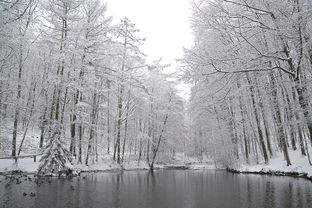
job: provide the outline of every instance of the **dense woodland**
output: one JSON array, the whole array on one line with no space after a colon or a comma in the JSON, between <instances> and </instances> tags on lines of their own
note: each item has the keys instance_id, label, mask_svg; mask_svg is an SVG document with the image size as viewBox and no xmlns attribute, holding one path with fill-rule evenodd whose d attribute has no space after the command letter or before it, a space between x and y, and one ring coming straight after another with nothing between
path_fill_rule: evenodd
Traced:
<instances>
[{"instance_id":1,"label":"dense woodland","mask_svg":"<svg viewBox=\"0 0 312 208\"><path fill-rule=\"evenodd\" d=\"M29 131L38 133L38 138L34 137L37 151L63 148L62 154L73 156L77 162L88 165L98 161L104 155L109 155L120 164L130 156L134 156L136 160L147 161L152 168L158 151L163 156L170 155L183 148L184 130L183 100L177 94L174 82L163 72L167 65L157 61L150 63L145 62L146 56L140 48L144 41L134 23L128 18L122 19L119 24L112 24L112 18L106 15L107 6L102 0L15 0L13 1L0 1L0 146L2 155L18 155L26 149L24 144L30 142L27 136Z\"/></svg>"},{"instance_id":2,"label":"dense woodland","mask_svg":"<svg viewBox=\"0 0 312 208\"><path fill-rule=\"evenodd\" d=\"M191 20L195 46L185 50L185 56L180 62L181 80L191 85L190 99L186 101L179 96L176 88L177 80L165 72L168 65L159 60L149 63L141 49L144 39L135 25L129 18L122 19L119 24L113 24L112 17L107 16L107 6L103 0L18 0L0 1L0 155L19 155L27 150L26 144L36 145L35 152L45 152L46 163L53 153L65 155L68 159L72 158L78 163L89 165L109 156L119 164L129 160L146 161L152 169L157 159L168 160L178 152L197 159L210 158L217 164L231 167L244 163L251 164L263 162L267 164L279 153L284 154L285 164L289 165L293 163L288 151L297 150L312 164L311 158L312 130L311 94L312 90L312 0L200 0L191 2L193 11ZM28 138L29 132L36 132L37 137Z\"/></svg>"},{"instance_id":3,"label":"dense woodland","mask_svg":"<svg viewBox=\"0 0 312 208\"><path fill-rule=\"evenodd\" d=\"M279 153L283 153L286 165L291 165L293 161L288 152L296 149L311 162L310 155L312 136L311 92L312 54L312 1L308 0L202 0L193 3L193 12L192 23L195 39L194 48L185 51L184 69L186 80L193 84L189 107L189 111L191 116L192 136L196 142L197 152L208 152L215 160L228 166L243 163L257 163L261 162L270 163L270 159Z\"/></svg>"}]
</instances>

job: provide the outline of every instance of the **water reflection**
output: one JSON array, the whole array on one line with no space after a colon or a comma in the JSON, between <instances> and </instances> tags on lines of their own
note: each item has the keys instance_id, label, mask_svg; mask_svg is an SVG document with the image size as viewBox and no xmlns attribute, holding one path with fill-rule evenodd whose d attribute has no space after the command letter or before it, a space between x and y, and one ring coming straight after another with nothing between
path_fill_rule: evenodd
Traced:
<instances>
[{"instance_id":1,"label":"water reflection","mask_svg":"<svg viewBox=\"0 0 312 208\"><path fill-rule=\"evenodd\" d=\"M277 177L254 175L241 175L229 173L222 171L166 170L158 170L153 172L147 171L135 171L111 172L87 174L71 180L61 179L53 179L51 183L45 183L38 185L30 181L26 181L18 185L14 184L8 185L4 178L0 176L0 207L16 208L23 207L49 208L50 207L89 207L95 208L100 207L115 208L119 207L132 208L152 208L156 207L167 208L194 208L198 207L225 208L302 208L312 207L312 183L306 180L287 177ZM30 192L35 193L36 197L29 197ZM29 193L26 197L23 193Z\"/></svg>"}]
</instances>

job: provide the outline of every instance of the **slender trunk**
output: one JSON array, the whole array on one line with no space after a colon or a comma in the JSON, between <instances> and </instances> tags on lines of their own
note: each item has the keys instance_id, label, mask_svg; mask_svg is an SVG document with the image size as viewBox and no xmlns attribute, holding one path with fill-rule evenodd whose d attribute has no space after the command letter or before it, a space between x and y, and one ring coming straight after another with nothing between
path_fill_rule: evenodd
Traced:
<instances>
[{"instance_id":1,"label":"slender trunk","mask_svg":"<svg viewBox=\"0 0 312 208\"><path fill-rule=\"evenodd\" d=\"M298 96L299 103L303 112L304 117L306 121L309 133L310 142L312 142L312 123L310 118L310 114L308 108L308 101L306 99L305 94L306 88L300 85L299 81L295 81L295 88L297 92Z\"/></svg>"},{"instance_id":2,"label":"slender trunk","mask_svg":"<svg viewBox=\"0 0 312 208\"><path fill-rule=\"evenodd\" d=\"M140 134L139 141L139 148L138 152L139 150L138 154L139 154L138 158L138 162L140 162L142 154L142 133L143 135L142 126L142 121L140 117L139 122L139 130Z\"/></svg>"},{"instance_id":3,"label":"slender trunk","mask_svg":"<svg viewBox=\"0 0 312 208\"><path fill-rule=\"evenodd\" d=\"M118 112L117 129L116 145L117 159L117 163L119 164L121 163L120 146L121 133L122 117L122 106L123 108L122 101L122 96L123 92L122 87L120 89L118 101Z\"/></svg>"},{"instance_id":4,"label":"slender trunk","mask_svg":"<svg viewBox=\"0 0 312 208\"><path fill-rule=\"evenodd\" d=\"M247 140L246 130L245 121L245 109L243 107L243 103L242 98L240 95L238 99L239 100L239 104L241 115L242 120L241 124L242 123L243 136L245 155L247 165L249 162L249 153L248 144L249 142ZM240 84L238 82L237 87L240 88Z\"/></svg>"},{"instance_id":5,"label":"slender trunk","mask_svg":"<svg viewBox=\"0 0 312 208\"><path fill-rule=\"evenodd\" d=\"M78 155L78 162L81 163L82 163L82 143L83 131L81 123L79 126L79 143L78 152L79 150Z\"/></svg>"},{"instance_id":6,"label":"slender trunk","mask_svg":"<svg viewBox=\"0 0 312 208\"><path fill-rule=\"evenodd\" d=\"M95 134L94 139L95 137L95 161L98 162L98 142L97 129L94 134Z\"/></svg>"},{"instance_id":7,"label":"slender trunk","mask_svg":"<svg viewBox=\"0 0 312 208\"><path fill-rule=\"evenodd\" d=\"M110 82L111 81L107 80L107 89L108 87L107 94L107 154L110 154Z\"/></svg>"},{"instance_id":8,"label":"slender trunk","mask_svg":"<svg viewBox=\"0 0 312 208\"><path fill-rule=\"evenodd\" d=\"M12 146L12 151L11 155L14 156L16 156L16 144L17 132L18 122L19 112L18 107L19 109L18 105L17 108L15 112L14 118L13 131Z\"/></svg>"},{"instance_id":9,"label":"slender trunk","mask_svg":"<svg viewBox=\"0 0 312 208\"><path fill-rule=\"evenodd\" d=\"M232 138L232 142L234 146L234 155L236 159L239 159L238 144L238 139L236 131L235 117L232 105L233 105L232 103L232 99L230 96L229 101L228 108L230 113L229 126L231 129L230 134Z\"/></svg>"},{"instance_id":10,"label":"slender trunk","mask_svg":"<svg viewBox=\"0 0 312 208\"><path fill-rule=\"evenodd\" d=\"M266 147L262 130L260 120L259 115L257 111L257 106L255 98L255 93L253 84L251 81L251 79L247 73L246 76L249 86L250 94L253 108L253 112L255 117L256 122L257 130L259 136L260 144L262 149L263 155L265 162L265 164L268 164L269 160Z\"/></svg>"},{"instance_id":11,"label":"slender trunk","mask_svg":"<svg viewBox=\"0 0 312 208\"><path fill-rule=\"evenodd\" d=\"M130 89L128 92L128 101L126 109L125 125L124 134L123 146L122 155L122 159L121 159L123 163L125 150L126 145L127 135L128 122L129 108L130 102L129 104L130 100Z\"/></svg>"},{"instance_id":12,"label":"slender trunk","mask_svg":"<svg viewBox=\"0 0 312 208\"><path fill-rule=\"evenodd\" d=\"M85 164L88 165L88 161L91 153L91 149L94 138L94 128L96 115L97 113L96 114L97 108L96 110L97 101L97 97L95 93L93 95L93 101L91 113L90 119L91 117L91 122L89 138L87 150L86 161L85 159Z\"/></svg>"},{"instance_id":13,"label":"slender trunk","mask_svg":"<svg viewBox=\"0 0 312 208\"><path fill-rule=\"evenodd\" d=\"M123 48L123 53L121 71L121 77L119 89L118 102L118 111L117 130L116 146L117 156L117 163L120 164L121 162L121 156L120 152L121 148L120 145L121 133L122 117L123 99L122 99L124 87L123 81L124 83L124 72L126 65L127 50L128 40L128 26L129 25L125 24L125 30Z\"/></svg>"},{"instance_id":14,"label":"slender trunk","mask_svg":"<svg viewBox=\"0 0 312 208\"><path fill-rule=\"evenodd\" d=\"M117 111L116 116L114 122L114 135L113 139L114 139L113 143L114 149L113 156L113 160L116 161L117 145L116 145L117 129L117 124L118 112L118 108L117 106Z\"/></svg>"},{"instance_id":15,"label":"slender trunk","mask_svg":"<svg viewBox=\"0 0 312 208\"><path fill-rule=\"evenodd\" d=\"M12 145L12 156L16 156L16 149L17 135L18 121L20 113L20 107L21 89L22 67L23 69L23 48L22 43L20 43L20 47L19 49L20 51L18 63L19 63L18 70L18 85L17 87L16 108L14 116L13 132Z\"/></svg>"},{"instance_id":16,"label":"slender trunk","mask_svg":"<svg viewBox=\"0 0 312 208\"><path fill-rule=\"evenodd\" d=\"M70 130L71 134L70 151L76 158L76 123L77 119L76 112L76 107L74 107L74 112L71 117L71 125ZM76 93L74 93L74 105L76 106L78 103L79 92L78 89Z\"/></svg>"},{"instance_id":17,"label":"slender trunk","mask_svg":"<svg viewBox=\"0 0 312 208\"><path fill-rule=\"evenodd\" d=\"M75 137L76 133L76 123L75 125L76 120L76 116L74 113L71 117L71 122L72 122L70 127L71 137L70 147L70 151L74 156L76 152L76 141Z\"/></svg>"},{"instance_id":18,"label":"slender trunk","mask_svg":"<svg viewBox=\"0 0 312 208\"><path fill-rule=\"evenodd\" d=\"M61 116L60 123L63 124L65 112L67 100L68 88L68 86L65 91L64 100L62 108L62 112Z\"/></svg>"},{"instance_id":19,"label":"slender trunk","mask_svg":"<svg viewBox=\"0 0 312 208\"><path fill-rule=\"evenodd\" d=\"M161 141L162 140L166 125L168 120L170 108L170 106L172 98L172 94L171 94L169 99L168 106L169 104L167 112L165 116L164 123L163 121L162 129L158 138L157 144L155 149L153 153L152 160L149 164L151 170L155 169L154 168L154 165L155 161L159 148Z\"/></svg>"},{"instance_id":20,"label":"slender trunk","mask_svg":"<svg viewBox=\"0 0 312 208\"><path fill-rule=\"evenodd\" d=\"M284 159L286 160L287 166L291 165L291 164L289 156L286 138L284 131L284 128L281 114L280 107L280 103L277 92L276 80L272 73L270 73L270 80L272 84L271 88L272 88L273 103L275 111L275 118L277 126L277 129L278 141L282 150L284 155Z\"/></svg>"},{"instance_id":21,"label":"slender trunk","mask_svg":"<svg viewBox=\"0 0 312 208\"><path fill-rule=\"evenodd\" d=\"M31 122L31 116L33 113L33 112L35 105L35 101L33 98L32 104L30 110L30 116L26 124L25 129L22 140L19 147L18 154L19 155L20 155L22 148L23 144L25 140L28 129Z\"/></svg>"},{"instance_id":22,"label":"slender trunk","mask_svg":"<svg viewBox=\"0 0 312 208\"><path fill-rule=\"evenodd\" d=\"M42 148L43 147L44 139L44 135L46 123L47 123L46 118L47 110L47 106L46 106L44 110L44 111L41 123L41 132L40 139L39 148ZM47 103L45 104L47 105Z\"/></svg>"},{"instance_id":23,"label":"slender trunk","mask_svg":"<svg viewBox=\"0 0 312 208\"><path fill-rule=\"evenodd\" d=\"M86 157L85 164L86 165L88 165L89 158L91 153L91 149L93 137L93 129L91 126L90 131L88 144Z\"/></svg>"}]
</instances>

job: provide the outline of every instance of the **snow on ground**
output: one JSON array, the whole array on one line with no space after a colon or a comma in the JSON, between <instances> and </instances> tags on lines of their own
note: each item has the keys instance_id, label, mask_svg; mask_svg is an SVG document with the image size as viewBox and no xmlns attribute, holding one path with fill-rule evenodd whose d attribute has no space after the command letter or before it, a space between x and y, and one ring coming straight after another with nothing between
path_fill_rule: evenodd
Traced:
<instances>
[{"instance_id":1,"label":"snow on ground","mask_svg":"<svg viewBox=\"0 0 312 208\"><path fill-rule=\"evenodd\" d=\"M149 167L147 163L148 162L143 161L137 162L139 161L127 161L129 162L125 162L123 165L123 169L128 170L137 170L135 169L145 170L149 169ZM159 166L157 165L156 164L155 168L163 167L160 165Z\"/></svg>"},{"instance_id":2,"label":"snow on ground","mask_svg":"<svg viewBox=\"0 0 312 208\"><path fill-rule=\"evenodd\" d=\"M129 161L125 161L122 165L117 164L117 162L112 159L111 156L106 155L100 158L99 161L89 165L75 163L74 165L75 169L85 172L107 171L114 170L148 170L149 167L146 161L142 160L139 162L133 159ZM33 158L24 158L18 159L18 162L16 164L14 159L0 159L0 173L7 173L13 171L21 171L27 173L34 174L37 172L40 162L40 157L37 157L37 162L34 162ZM215 169L214 165L210 162L205 161L199 161L193 158L185 158L180 155L178 155L172 159L170 163L156 163L154 166L155 169L166 168L177 168L200 169Z\"/></svg>"},{"instance_id":3,"label":"snow on ground","mask_svg":"<svg viewBox=\"0 0 312 208\"><path fill-rule=\"evenodd\" d=\"M86 172L106 171L113 170L142 170L149 169L149 167L147 163L143 161L140 162L136 161L130 161L124 162L122 166L118 164L114 161L112 160L102 159L101 161L93 163L88 166L83 164L74 164L75 169L77 169ZM40 158L37 158L37 162L34 162L33 158L24 158L22 159L18 159L18 161L16 164L14 159L1 159L0 162L0 173L5 173L15 171L20 171L31 174L35 174L37 172L40 162L39 163ZM155 168L161 168L164 166L160 165L155 165Z\"/></svg>"},{"instance_id":4,"label":"snow on ground","mask_svg":"<svg viewBox=\"0 0 312 208\"><path fill-rule=\"evenodd\" d=\"M109 164L107 163L97 162L88 166L87 165L79 164L75 165L75 167L79 170L86 172L103 171L112 170L116 170L122 168L117 164L113 163Z\"/></svg>"},{"instance_id":5,"label":"snow on ground","mask_svg":"<svg viewBox=\"0 0 312 208\"><path fill-rule=\"evenodd\" d=\"M37 172L39 164L40 157L37 157L37 163L36 161L35 163L33 158L22 158L17 160L17 162L16 164L14 159L1 159L0 162L0 174L2 171L2 173L14 171L20 171L33 174Z\"/></svg>"},{"instance_id":6,"label":"snow on ground","mask_svg":"<svg viewBox=\"0 0 312 208\"><path fill-rule=\"evenodd\" d=\"M175 154L173 161L174 164L179 165L183 165L189 169L197 170L206 169L216 169L216 168L213 161L209 158L205 156L203 156L200 160L196 157L188 157L183 154L185 153L179 153Z\"/></svg>"},{"instance_id":7,"label":"snow on ground","mask_svg":"<svg viewBox=\"0 0 312 208\"><path fill-rule=\"evenodd\" d=\"M208 169L212 170L217 168L215 166L214 164L204 163L194 163L196 164L192 164L188 165L188 168L194 170L199 170Z\"/></svg>"},{"instance_id":8,"label":"snow on ground","mask_svg":"<svg viewBox=\"0 0 312 208\"><path fill-rule=\"evenodd\" d=\"M307 157L301 155L300 151L291 151L290 149L289 154L292 165L288 166L287 166L283 156L282 154L276 155L278 156L272 159L271 159L268 165L263 164L253 165L241 165L241 167L237 169L236 170L240 172L250 172L261 173L259 172L266 173L275 172L292 173L305 174L309 177L312 177L312 166L310 165Z\"/></svg>"},{"instance_id":9,"label":"snow on ground","mask_svg":"<svg viewBox=\"0 0 312 208\"><path fill-rule=\"evenodd\" d=\"M268 165L263 164L253 165L241 165L240 168L234 169L239 172L260 173L296 173L300 175L307 175L308 177L312 177L312 166L309 165L308 158L301 155L300 151L289 151L290 156L292 165L291 166L287 166L282 154L277 155L275 158L271 159ZM150 168L145 160L138 162L137 160L125 161L122 166L118 164L109 156L105 156L97 162L88 166L83 164L74 164L75 168L82 171L87 172L105 171L116 170L146 170ZM18 159L17 165L13 159L0 159L0 173L4 173L12 171L21 171L26 173L35 174L37 171L40 162L40 157L37 157L37 162L34 162L33 158L24 158ZM181 168L183 166L189 169L216 169L212 161L204 160L206 161L199 161L193 158L186 158L181 155L177 155L170 163L155 164L155 169L173 167Z\"/></svg>"}]
</instances>

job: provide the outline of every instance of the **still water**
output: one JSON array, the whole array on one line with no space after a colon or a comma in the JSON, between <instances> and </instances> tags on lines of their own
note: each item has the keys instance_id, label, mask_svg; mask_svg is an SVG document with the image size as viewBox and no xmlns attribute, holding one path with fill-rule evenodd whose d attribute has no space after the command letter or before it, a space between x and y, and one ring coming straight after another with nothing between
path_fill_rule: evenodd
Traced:
<instances>
[{"instance_id":1,"label":"still water","mask_svg":"<svg viewBox=\"0 0 312 208\"><path fill-rule=\"evenodd\" d=\"M252 175L235 174L222 171L194 170L157 170L153 172L145 171L135 171L109 172L85 174L71 180L65 179L53 179L49 182L45 182L39 185L25 178L21 184L15 184L7 185L7 180L2 176L0 176L0 208L26 208L30 207L41 208L61 208L65 207L72 208L186 208L312 208L312 182L307 180L287 177Z\"/></svg>"}]
</instances>

